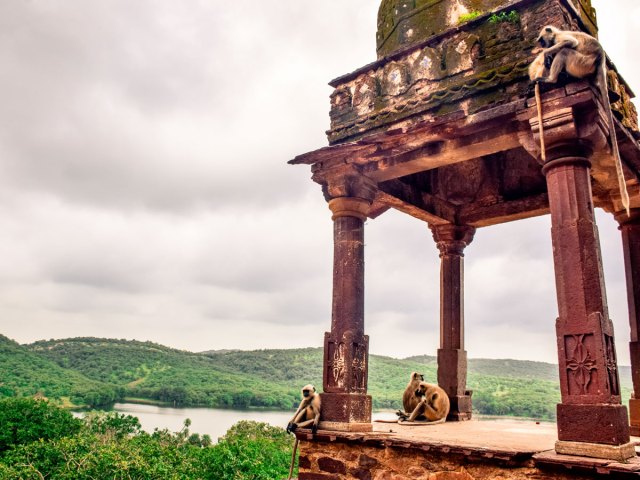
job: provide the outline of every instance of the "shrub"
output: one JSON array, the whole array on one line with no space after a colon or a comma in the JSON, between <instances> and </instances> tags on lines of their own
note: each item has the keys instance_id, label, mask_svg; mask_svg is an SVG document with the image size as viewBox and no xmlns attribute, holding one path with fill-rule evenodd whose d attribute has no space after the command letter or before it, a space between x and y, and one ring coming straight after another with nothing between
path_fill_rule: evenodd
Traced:
<instances>
[{"instance_id":1,"label":"shrub","mask_svg":"<svg viewBox=\"0 0 640 480\"><path fill-rule=\"evenodd\" d=\"M138 418L130 415L126 415L115 412L104 413L96 412L92 412L86 416L84 420L88 430L94 433L117 438L122 438L126 436L138 434L141 432L141 426Z\"/></svg>"},{"instance_id":2,"label":"shrub","mask_svg":"<svg viewBox=\"0 0 640 480\"><path fill-rule=\"evenodd\" d=\"M76 434L81 428L82 422L67 411L51 405L46 401L27 398L9 398L0 400L0 449L0 453L13 447L41 440L45 441Z\"/></svg>"},{"instance_id":3,"label":"shrub","mask_svg":"<svg viewBox=\"0 0 640 480\"><path fill-rule=\"evenodd\" d=\"M206 479L211 480L272 480L278 478L286 478L292 453L293 437L287 434L284 429L263 423L248 421L241 421L232 427L223 437L219 439L219 443L212 448L202 450L204 461L208 468Z\"/></svg>"}]
</instances>

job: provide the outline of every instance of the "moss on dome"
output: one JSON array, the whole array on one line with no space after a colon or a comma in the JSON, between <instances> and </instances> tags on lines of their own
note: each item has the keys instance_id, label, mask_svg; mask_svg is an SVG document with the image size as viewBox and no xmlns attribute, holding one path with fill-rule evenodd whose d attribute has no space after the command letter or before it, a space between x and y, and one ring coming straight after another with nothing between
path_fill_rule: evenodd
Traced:
<instances>
[{"instance_id":1,"label":"moss on dome","mask_svg":"<svg viewBox=\"0 0 640 480\"><path fill-rule=\"evenodd\" d=\"M378 13L377 46L378 59L384 57L404 47L424 41L430 37L444 32L459 25L460 17L471 12L478 12L485 13L510 4L512 0L382 0Z\"/></svg>"}]
</instances>

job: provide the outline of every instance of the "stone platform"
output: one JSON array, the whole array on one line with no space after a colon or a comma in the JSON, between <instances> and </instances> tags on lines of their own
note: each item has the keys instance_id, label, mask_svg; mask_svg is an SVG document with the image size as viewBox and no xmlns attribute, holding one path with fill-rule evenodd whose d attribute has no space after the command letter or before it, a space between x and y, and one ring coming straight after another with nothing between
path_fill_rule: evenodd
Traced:
<instances>
[{"instance_id":1,"label":"stone platform","mask_svg":"<svg viewBox=\"0 0 640 480\"><path fill-rule=\"evenodd\" d=\"M373 432L365 433L334 432L321 430L314 436L307 430L300 430L297 434L300 444L300 467L299 480L341 480L345 479L376 480L405 480L410 479L441 480L538 479L582 479L604 477L612 479L640 478L640 458L635 458L625 463L582 457L555 454L554 446L558 436L556 424L514 420L474 420L427 426L415 426L373 422ZM634 437L633 441L640 443L640 438Z\"/></svg>"}]
</instances>

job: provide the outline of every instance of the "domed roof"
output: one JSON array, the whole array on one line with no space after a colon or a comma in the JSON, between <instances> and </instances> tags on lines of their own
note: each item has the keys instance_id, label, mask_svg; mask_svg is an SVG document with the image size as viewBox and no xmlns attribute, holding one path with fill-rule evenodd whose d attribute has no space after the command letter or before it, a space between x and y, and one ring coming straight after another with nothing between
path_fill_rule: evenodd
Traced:
<instances>
[{"instance_id":1,"label":"domed roof","mask_svg":"<svg viewBox=\"0 0 640 480\"><path fill-rule=\"evenodd\" d=\"M500 7L507 6L513 0L382 0L378 13L377 48L378 59L384 57L406 46L423 41L434 35L444 32L459 25L461 17L474 12L485 13Z\"/></svg>"}]
</instances>

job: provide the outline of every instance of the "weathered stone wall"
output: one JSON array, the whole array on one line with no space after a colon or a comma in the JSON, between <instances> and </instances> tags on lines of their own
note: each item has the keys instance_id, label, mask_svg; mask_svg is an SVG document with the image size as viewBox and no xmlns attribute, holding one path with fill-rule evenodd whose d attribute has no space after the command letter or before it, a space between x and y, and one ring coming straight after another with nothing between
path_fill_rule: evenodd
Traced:
<instances>
[{"instance_id":1,"label":"weathered stone wall","mask_svg":"<svg viewBox=\"0 0 640 480\"><path fill-rule=\"evenodd\" d=\"M416 448L381 447L379 448L362 445L302 441L300 445L299 480L344 480L349 479L370 480L533 480L552 479L561 480L585 480L592 477L574 473L569 475L563 473L541 471L533 465L533 461L524 459L516 465L513 459L504 459L496 458L483 461L473 457L470 451L468 455L426 451Z\"/></svg>"},{"instance_id":2,"label":"weathered stone wall","mask_svg":"<svg viewBox=\"0 0 640 480\"><path fill-rule=\"evenodd\" d=\"M331 129L329 133L330 144L357 138L365 133L423 113L436 117L461 109L471 113L496 105L507 103L526 96L530 85L527 72L538 33L543 26L551 23L565 29L577 28L576 20L560 0L527 0L508 3L502 12L506 15L514 13L514 18L493 21L488 13L460 26L440 33L405 52L388 57L358 71L335 80L332 84L336 88L331 98Z\"/></svg>"},{"instance_id":3,"label":"weathered stone wall","mask_svg":"<svg viewBox=\"0 0 640 480\"><path fill-rule=\"evenodd\" d=\"M484 6L479 8L474 0L385 0L380 7L378 50L383 53L377 62L335 80L331 84L336 88L331 97L331 128L327 135L331 144L354 140L393 124L393 128L404 126L400 122L409 123L442 116L461 109L469 114L527 97L531 86L528 76L528 66L535 56L531 53L542 26L552 24L562 29L585 30L596 35L595 14L589 0L494 0L481 2ZM629 129L637 129L636 116L627 87L623 85L618 93L622 100L613 108ZM475 11L476 8L484 14L459 24L459 18L452 24L451 11ZM396 38L399 32L411 33L411 42ZM613 89L620 84L614 72ZM500 16L492 15L494 9Z\"/></svg>"}]
</instances>

